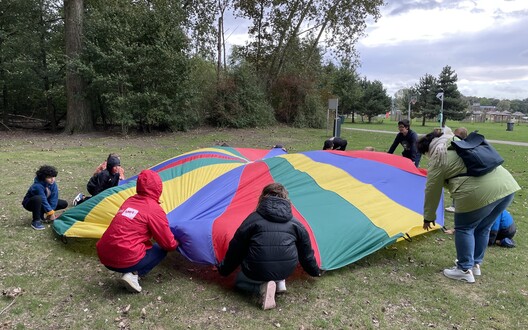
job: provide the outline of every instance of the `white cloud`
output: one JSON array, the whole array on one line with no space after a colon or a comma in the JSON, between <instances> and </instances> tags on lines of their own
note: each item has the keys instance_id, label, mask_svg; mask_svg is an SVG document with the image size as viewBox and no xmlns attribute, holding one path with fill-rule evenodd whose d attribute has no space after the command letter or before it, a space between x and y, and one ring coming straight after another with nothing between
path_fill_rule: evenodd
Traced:
<instances>
[{"instance_id":1,"label":"white cloud","mask_svg":"<svg viewBox=\"0 0 528 330\"><path fill-rule=\"evenodd\" d=\"M358 71L371 80L380 80L391 95L399 89L414 86L426 73L438 76L444 66L448 65L457 72L459 89L464 95L515 99L528 98L528 22L528 0L501 1L489 0L460 1L454 0L394 0L382 9L382 16L377 23L370 24L367 30L368 36L360 41L358 48L360 52L362 65Z\"/></svg>"}]
</instances>

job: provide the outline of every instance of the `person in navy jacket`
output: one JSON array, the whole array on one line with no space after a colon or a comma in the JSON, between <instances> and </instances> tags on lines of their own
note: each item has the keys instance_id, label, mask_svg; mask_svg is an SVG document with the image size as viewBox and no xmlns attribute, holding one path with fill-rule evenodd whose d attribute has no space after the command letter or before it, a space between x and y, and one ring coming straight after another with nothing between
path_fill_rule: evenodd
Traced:
<instances>
[{"instance_id":1,"label":"person in navy jacket","mask_svg":"<svg viewBox=\"0 0 528 330\"><path fill-rule=\"evenodd\" d=\"M416 132L412 131L410 128L410 123L408 119L404 119L398 122L398 126L399 132L393 142L388 151L388 153L393 154L397 146L400 144L403 146L402 156L408 158L415 163L415 166L418 167L422 155L418 152L417 145L418 136Z\"/></svg>"},{"instance_id":2,"label":"person in navy jacket","mask_svg":"<svg viewBox=\"0 0 528 330\"><path fill-rule=\"evenodd\" d=\"M24 208L32 213L32 220L31 227L36 230L41 230L45 229L42 221L52 221L56 219L55 211L65 209L69 204L64 200L59 199L59 193L56 178L58 173L54 166L42 165L36 172L36 176L33 183L29 188L23 199L22 204Z\"/></svg>"}]
</instances>

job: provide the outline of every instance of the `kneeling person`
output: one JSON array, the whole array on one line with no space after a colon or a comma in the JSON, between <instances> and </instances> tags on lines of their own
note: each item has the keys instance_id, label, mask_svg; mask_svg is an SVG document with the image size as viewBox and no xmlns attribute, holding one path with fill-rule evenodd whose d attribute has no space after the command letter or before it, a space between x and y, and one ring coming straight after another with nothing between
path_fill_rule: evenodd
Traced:
<instances>
[{"instance_id":1,"label":"kneeling person","mask_svg":"<svg viewBox=\"0 0 528 330\"><path fill-rule=\"evenodd\" d=\"M278 183L271 183L264 188L259 199L256 211L250 214L239 227L230 243L224 259L218 266L219 273L223 276L229 275L241 264L241 271L237 276L235 286L239 289L253 293L261 294L262 309L275 308L275 292L286 291L284 280L294 272L298 262L310 276L320 276L321 272L316 261L308 233L301 223L293 217L287 191L284 186Z\"/></svg>"}]
</instances>

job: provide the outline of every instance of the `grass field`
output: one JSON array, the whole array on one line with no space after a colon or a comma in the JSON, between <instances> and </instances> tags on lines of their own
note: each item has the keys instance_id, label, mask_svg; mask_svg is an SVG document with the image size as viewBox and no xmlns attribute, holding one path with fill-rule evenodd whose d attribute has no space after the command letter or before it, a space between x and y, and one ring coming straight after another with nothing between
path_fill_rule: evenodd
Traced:
<instances>
[{"instance_id":1,"label":"grass field","mask_svg":"<svg viewBox=\"0 0 528 330\"><path fill-rule=\"evenodd\" d=\"M249 130L226 130L204 129L181 133L121 137L117 135L99 134L69 136L18 132L0 132L0 151L2 190L0 194L0 289L4 293L0 300L0 329L336 329L528 329L528 268L526 211L528 202L525 190L528 183L528 147L504 145L494 145L506 160L504 166L511 171L522 187L510 209L518 225L515 249L493 247L488 250L482 270L483 275L472 285L449 280L441 275L442 268L451 267L455 258L453 237L437 231L387 247L351 265L328 273L315 280L298 270L288 281L288 293L277 298L278 308L263 312L251 299L232 290L233 276L221 279L212 267L192 264L177 253L171 254L141 282L144 290L141 294L130 294L116 284L118 277L100 265L95 250L95 239L71 239L65 245L48 229L37 232L30 228L30 213L24 210L20 203L39 166L46 163L57 167L61 197L70 200L77 192L85 190L86 182L96 166L111 152L120 153L127 176L184 152L225 142L234 147L268 148L278 143L284 144L290 152L320 149L329 132L323 130L274 127ZM348 150L372 146L381 151L387 150L395 135L343 129L341 135L349 141ZM507 133L505 124L488 124L477 126L462 124L471 130L478 129L489 139L528 142L528 126L519 125ZM397 132L393 121L376 124L352 124L347 121L344 126ZM412 126L419 133L430 132L435 125L428 123L428 127ZM452 227L452 215L446 215L446 224Z\"/></svg>"}]
</instances>

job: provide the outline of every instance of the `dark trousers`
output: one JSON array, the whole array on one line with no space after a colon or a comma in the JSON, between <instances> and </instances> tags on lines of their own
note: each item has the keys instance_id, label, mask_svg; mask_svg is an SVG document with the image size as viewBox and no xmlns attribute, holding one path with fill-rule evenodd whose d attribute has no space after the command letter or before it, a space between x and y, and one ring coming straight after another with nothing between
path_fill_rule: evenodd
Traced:
<instances>
[{"instance_id":1,"label":"dark trousers","mask_svg":"<svg viewBox=\"0 0 528 330\"><path fill-rule=\"evenodd\" d=\"M154 243L152 247L146 251L146 255L137 264L130 267L124 268L116 268L105 265L106 268L113 271L121 273L136 272L141 277L145 276L148 273L166 257L167 251L163 250L157 243Z\"/></svg>"},{"instance_id":2,"label":"dark trousers","mask_svg":"<svg viewBox=\"0 0 528 330\"><path fill-rule=\"evenodd\" d=\"M32 212L32 221L41 220L45 219L44 218L44 210L42 206L42 198L40 195L36 195L32 197L22 206L28 211ZM55 211L59 210L64 209L68 206L68 202L64 200L59 199Z\"/></svg>"}]
</instances>

